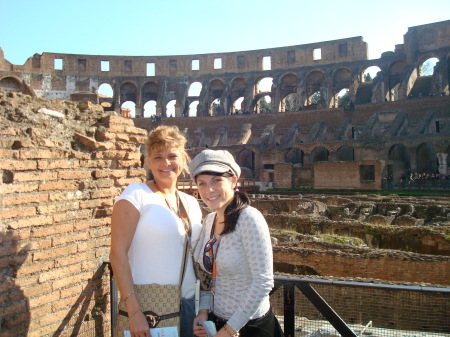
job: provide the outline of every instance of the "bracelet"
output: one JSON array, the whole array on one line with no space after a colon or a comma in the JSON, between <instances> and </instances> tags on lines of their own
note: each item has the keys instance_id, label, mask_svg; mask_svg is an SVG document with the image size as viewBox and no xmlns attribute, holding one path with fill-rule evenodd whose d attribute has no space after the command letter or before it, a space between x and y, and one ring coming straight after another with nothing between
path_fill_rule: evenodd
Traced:
<instances>
[{"instance_id":1,"label":"bracelet","mask_svg":"<svg viewBox=\"0 0 450 337\"><path fill-rule=\"evenodd\" d=\"M140 311L139 309L137 310L132 314L128 316L128 319L131 319L132 315L133 316Z\"/></svg>"},{"instance_id":2,"label":"bracelet","mask_svg":"<svg viewBox=\"0 0 450 337\"><path fill-rule=\"evenodd\" d=\"M235 333L236 334L230 333L232 332L228 329L226 323L223 327L226 332L230 337L233 337L237 334Z\"/></svg>"},{"instance_id":3,"label":"bracelet","mask_svg":"<svg viewBox=\"0 0 450 337\"><path fill-rule=\"evenodd\" d=\"M131 292L124 298L123 302L126 303L127 299L132 295L136 293L136 290L134 290Z\"/></svg>"}]
</instances>

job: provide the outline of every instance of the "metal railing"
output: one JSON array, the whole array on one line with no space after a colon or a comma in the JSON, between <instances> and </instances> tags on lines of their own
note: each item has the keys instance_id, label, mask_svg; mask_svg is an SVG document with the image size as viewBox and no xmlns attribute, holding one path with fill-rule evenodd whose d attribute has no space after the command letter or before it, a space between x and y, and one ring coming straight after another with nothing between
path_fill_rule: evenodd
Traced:
<instances>
[{"instance_id":1,"label":"metal railing","mask_svg":"<svg viewBox=\"0 0 450 337\"><path fill-rule=\"evenodd\" d=\"M328 280L275 275L275 285L270 295L270 299L273 310L283 328L286 337L304 337L336 336L353 337L366 335L372 337L432 337L443 336L450 337L450 288L410 286ZM114 337L114 328L117 315L118 291L111 269L110 287L111 291L111 332Z\"/></svg>"}]
</instances>

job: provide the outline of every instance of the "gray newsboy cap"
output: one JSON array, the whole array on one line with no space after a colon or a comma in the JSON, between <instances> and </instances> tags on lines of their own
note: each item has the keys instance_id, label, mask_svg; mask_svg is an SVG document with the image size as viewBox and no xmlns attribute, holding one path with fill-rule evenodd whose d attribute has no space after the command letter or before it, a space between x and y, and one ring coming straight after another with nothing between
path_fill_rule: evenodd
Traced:
<instances>
[{"instance_id":1,"label":"gray newsboy cap","mask_svg":"<svg viewBox=\"0 0 450 337\"><path fill-rule=\"evenodd\" d=\"M234 159L232 155L228 151L224 150L204 150L193 158L189 165L189 169L191 177L191 179L195 181L196 176L203 172L212 172L223 173L230 172L238 178L241 174L241 170L239 166Z\"/></svg>"}]
</instances>

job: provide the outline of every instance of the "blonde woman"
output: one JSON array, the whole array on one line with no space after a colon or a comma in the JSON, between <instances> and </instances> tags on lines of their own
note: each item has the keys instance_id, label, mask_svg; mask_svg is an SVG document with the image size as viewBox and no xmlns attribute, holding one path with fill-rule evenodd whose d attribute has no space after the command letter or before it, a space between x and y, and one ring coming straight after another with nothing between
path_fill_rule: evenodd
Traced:
<instances>
[{"instance_id":1,"label":"blonde woman","mask_svg":"<svg viewBox=\"0 0 450 337\"><path fill-rule=\"evenodd\" d=\"M187 227L185 219L189 217L191 224L191 239L195 242L200 232L202 214L198 203L195 198L176 189L177 180L189 161L185 148L186 140L177 127L167 126L159 126L149 134L146 146L147 157L146 162L154 179L143 183L134 183L129 185L117 199L113 208L111 228L111 245L110 260L122 300L125 304L129 327L132 337L150 337L149 325L136 296L135 284L149 284L174 285L179 284L181 267L185 264L186 268L182 285L182 310L180 314L180 337L192 337L192 324L195 314L194 306L195 284L195 276L190 256L183 262ZM124 332L117 332L122 337Z\"/></svg>"}]
</instances>

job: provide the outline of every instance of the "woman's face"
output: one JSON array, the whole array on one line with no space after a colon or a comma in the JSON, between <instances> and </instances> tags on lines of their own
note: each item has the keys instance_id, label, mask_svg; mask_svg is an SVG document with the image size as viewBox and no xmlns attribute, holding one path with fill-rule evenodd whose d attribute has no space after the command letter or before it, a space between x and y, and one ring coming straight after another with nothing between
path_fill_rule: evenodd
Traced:
<instances>
[{"instance_id":1,"label":"woman's face","mask_svg":"<svg viewBox=\"0 0 450 337\"><path fill-rule=\"evenodd\" d=\"M212 211L224 211L226 207L231 201L234 196L234 189L238 180L235 176L231 177L214 176L205 174L201 174L197 176L197 181L196 181L198 190L202 199Z\"/></svg>"},{"instance_id":2,"label":"woman's face","mask_svg":"<svg viewBox=\"0 0 450 337\"><path fill-rule=\"evenodd\" d=\"M179 148L169 148L163 150L159 152L153 152L148 158L148 165L153 175L154 179L157 183L168 184L172 183L176 180L183 170L185 166L185 158L183 154Z\"/></svg>"}]
</instances>

